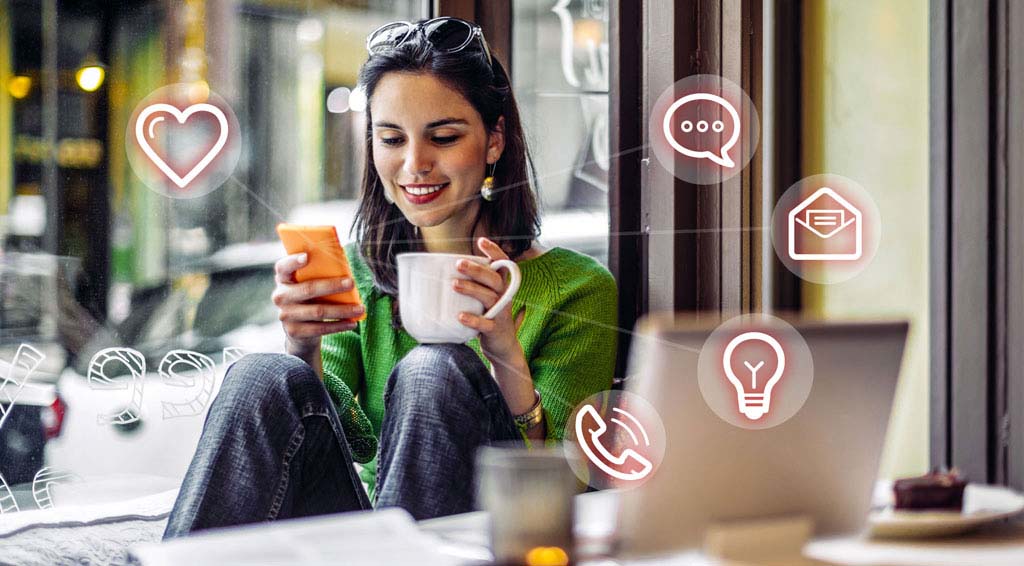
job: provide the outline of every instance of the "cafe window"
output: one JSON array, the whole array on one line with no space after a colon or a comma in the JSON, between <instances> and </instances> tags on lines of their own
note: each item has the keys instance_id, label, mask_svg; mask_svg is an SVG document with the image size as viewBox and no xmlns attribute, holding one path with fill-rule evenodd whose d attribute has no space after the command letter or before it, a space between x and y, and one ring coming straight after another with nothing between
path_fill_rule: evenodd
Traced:
<instances>
[{"instance_id":1,"label":"cafe window","mask_svg":"<svg viewBox=\"0 0 1024 566\"><path fill-rule=\"evenodd\" d=\"M273 228L280 221L339 225L344 239L358 198L364 157L365 108L356 91L357 72L366 58L365 37L385 22L445 15L445 6L419 0L350 0L324 3L194 0L178 2L137 1L103 7L46 0L0 1L0 77L4 91L0 107L0 207L5 238L0 273L0 363L40 359L30 388L0 426L0 476L22 510L36 508L32 487L37 474L65 473L84 481L127 473L181 480L202 427L202 413L188 414L179 405L198 390L210 402L201 379L185 389L169 385L160 368L189 351L202 375L210 359L216 384L239 351L277 351L284 337L269 297L279 248ZM507 60L533 156L542 216L542 243L581 251L608 265L610 145L610 11L606 1L523 1L512 2L504 19L484 23L486 32L507 34L494 50ZM243 133L237 166L222 187L194 199L168 199L145 186L126 157L127 127L136 105L154 90L177 81L203 85L229 103ZM105 366L106 380L93 367L116 348L137 351ZM123 479L124 497L134 493Z\"/></svg>"},{"instance_id":2,"label":"cafe window","mask_svg":"<svg viewBox=\"0 0 1024 566\"><path fill-rule=\"evenodd\" d=\"M602 0L546 1L518 0L512 3L512 80L529 140L539 183L538 189L543 215L542 240L555 241L593 256L607 265L609 168L609 4Z\"/></svg>"},{"instance_id":3,"label":"cafe window","mask_svg":"<svg viewBox=\"0 0 1024 566\"><path fill-rule=\"evenodd\" d=\"M271 298L274 261L281 255L273 227L280 221L344 224L335 211L352 216L362 174L364 109L342 96L355 90L358 69L367 58L365 39L370 31L389 21L428 17L429 6L421 0L348 0L331 2L221 1L62 2L54 0L0 0L0 313L0 386L18 402L0 404L0 512L96 500L97 495L73 486L103 486L118 500L180 481L195 449L204 414L181 408L196 391L207 404L206 360L210 360L215 384L240 352L280 351L284 340ZM239 163L223 187L193 199L168 199L145 186L126 159L126 129L135 106L154 90L177 81L204 85L228 102L243 130ZM196 361L198 380L169 385L165 365L183 357ZM69 490L40 500L40 482L58 474ZM93 365L111 355L111 347L137 351L103 367L108 380L100 379ZM16 364L34 368L25 388L9 368ZM311 218L316 202L332 219ZM169 481L145 483L155 476Z\"/></svg>"}]
</instances>

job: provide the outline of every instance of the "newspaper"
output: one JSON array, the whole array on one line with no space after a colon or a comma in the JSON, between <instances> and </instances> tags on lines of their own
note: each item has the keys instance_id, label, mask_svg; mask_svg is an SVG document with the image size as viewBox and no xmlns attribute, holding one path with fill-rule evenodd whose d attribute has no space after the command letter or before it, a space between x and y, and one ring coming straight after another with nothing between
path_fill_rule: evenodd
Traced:
<instances>
[{"instance_id":1,"label":"newspaper","mask_svg":"<svg viewBox=\"0 0 1024 566\"><path fill-rule=\"evenodd\" d=\"M435 537L420 530L411 515L398 507L383 510L347 513L319 517L269 522L235 528L214 530L164 542L138 545L130 550L130 554L144 566L178 566L184 564L192 566L243 564L247 565L386 564L393 565L442 566L466 564L465 560L444 553L440 541Z\"/></svg>"}]
</instances>

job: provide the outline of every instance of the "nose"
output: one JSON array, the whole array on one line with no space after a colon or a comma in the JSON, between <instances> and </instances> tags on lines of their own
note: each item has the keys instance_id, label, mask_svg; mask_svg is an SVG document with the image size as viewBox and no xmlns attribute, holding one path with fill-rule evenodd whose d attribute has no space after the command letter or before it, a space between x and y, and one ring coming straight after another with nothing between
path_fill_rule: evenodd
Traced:
<instances>
[{"instance_id":1,"label":"nose","mask_svg":"<svg viewBox=\"0 0 1024 566\"><path fill-rule=\"evenodd\" d=\"M428 144L413 141L407 144L407 149L405 155L403 168L406 173L414 178L422 177L430 173L433 167L434 157L431 149Z\"/></svg>"}]
</instances>

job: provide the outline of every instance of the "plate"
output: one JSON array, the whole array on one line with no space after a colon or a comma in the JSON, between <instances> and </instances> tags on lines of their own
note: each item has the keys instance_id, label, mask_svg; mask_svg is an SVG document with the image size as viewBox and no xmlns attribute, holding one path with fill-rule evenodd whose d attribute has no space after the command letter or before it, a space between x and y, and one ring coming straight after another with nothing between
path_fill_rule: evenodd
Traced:
<instances>
[{"instance_id":1,"label":"plate","mask_svg":"<svg viewBox=\"0 0 1024 566\"><path fill-rule=\"evenodd\" d=\"M1019 514L1024 510L1024 496L1006 487L976 484L969 484L965 489L963 511L897 511L892 507L890 494L887 505L883 509L872 511L868 518L869 534L874 537L895 538L930 538L960 535ZM885 487L880 485L876 494L876 498ZM891 495L891 483L887 490Z\"/></svg>"}]
</instances>

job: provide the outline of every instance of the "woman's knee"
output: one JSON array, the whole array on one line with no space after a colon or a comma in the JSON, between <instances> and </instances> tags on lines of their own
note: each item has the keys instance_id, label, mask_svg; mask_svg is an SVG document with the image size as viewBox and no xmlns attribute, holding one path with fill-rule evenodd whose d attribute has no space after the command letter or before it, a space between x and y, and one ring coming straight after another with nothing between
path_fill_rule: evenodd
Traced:
<instances>
[{"instance_id":1,"label":"woman's knee","mask_svg":"<svg viewBox=\"0 0 1024 566\"><path fill-rule=\"evenodd\" d=\"M425 401L442 396L465 398L467 394L477 391L473 381L488 373L486 367L475 352L468 346L461 344L427 344L417 346L402 358L395 367L390 378L387 389L387 396L399 395L415 400Z\"/></svg>"},{"instance_id":2,"label":"woman's knee","mask_svg":"<svg viewBox=\"0 0 1024 566\"><path fill-rule=\"evenodd\" d=\"M263 406L278 407L289 400L300 404L304 397L316 392L315 387L321 385L315 372L307 363L296 357L284 354L255 353L246 355L234 363L225 374L224 381L218 394L218 401L239 404L252 408Z\"/></svg>"}]
</instances>

